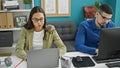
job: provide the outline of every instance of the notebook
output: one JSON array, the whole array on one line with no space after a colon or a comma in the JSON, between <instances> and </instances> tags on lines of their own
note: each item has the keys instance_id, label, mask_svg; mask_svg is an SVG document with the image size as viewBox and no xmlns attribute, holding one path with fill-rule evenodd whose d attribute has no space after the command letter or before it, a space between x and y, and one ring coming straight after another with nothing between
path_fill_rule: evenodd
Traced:
<instances>
[{"instance_id":1,"label":"notebook","mask_svg":"<svg viewBox=\"0 0 120 68\"><path fill-rule=\"evenodd\" d=\"M37 50L32 50L27 52L27 68L54 68L59 66L59 49L57 48L51 48L47 49L43 49Z\"/></svg>"}]
</instances>

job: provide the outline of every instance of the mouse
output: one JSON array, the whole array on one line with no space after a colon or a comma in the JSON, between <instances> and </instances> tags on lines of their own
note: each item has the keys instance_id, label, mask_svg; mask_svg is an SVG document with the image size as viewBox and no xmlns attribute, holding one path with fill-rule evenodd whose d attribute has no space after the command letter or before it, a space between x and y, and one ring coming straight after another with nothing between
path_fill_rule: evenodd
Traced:
<instances>
[{"instance_id":1,"label":"mouse","mask_svg":"<svg viewBox=\"0 0 120 68\"><path fill-rule=\"evenodd\" d=\"M77 56L76 59L77 62L82 62L84 60L79 56Z\"/></svg>"}]
</instances>

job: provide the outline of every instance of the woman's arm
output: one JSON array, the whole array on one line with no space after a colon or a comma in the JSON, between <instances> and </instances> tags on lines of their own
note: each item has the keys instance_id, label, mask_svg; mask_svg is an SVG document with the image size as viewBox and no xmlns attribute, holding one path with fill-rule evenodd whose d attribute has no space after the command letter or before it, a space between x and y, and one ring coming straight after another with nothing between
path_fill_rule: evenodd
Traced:
<instances>
[{"instance_id":1,"label":"woman's arm","mask_svg":"<svg viewBox=\"0 0 120 68\"><path fill-rule=\"evenodd\" d=\"M16 46L15 50L16 56L18 56L20 58L25 60L26 58L26 53L24 49L25 44L24 46L25 42L25 28L23 28L21 32L20 37Z\"/></svg>"},{"instance_id":2,"label":"woman's arm","mask_svg":"<svg viewBox=\"0 0 120 68\"><path fill-rule=\"evenodd\" d=\"M59 36L57 32L54 27L53 25L54 30L53 31L53 40L56 45L60 50L60 56L61 56L66 53L66 46L65 45Z\"/></svg>"}]
</instances>

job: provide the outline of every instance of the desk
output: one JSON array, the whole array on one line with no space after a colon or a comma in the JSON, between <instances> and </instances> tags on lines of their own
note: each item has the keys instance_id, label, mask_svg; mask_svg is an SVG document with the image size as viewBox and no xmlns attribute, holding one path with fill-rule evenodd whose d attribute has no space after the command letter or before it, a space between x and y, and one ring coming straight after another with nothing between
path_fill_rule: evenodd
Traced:
<instances>
[{"instance_id":1,"label":"desk","mask_svg":"<svg viewBox=\"0 0 120 68\"><path fill-rule=\"evenodd\" d=\"M12 65L9 67L4 66L4 63L3 66L0 66L0 68L27 68L27 62L26 61L22 61L23 60L17 57L17 56L10 56L12 60ZM2 60L3 62L4 58L6 58L6 57L0 57L0 60ZM59 67L55 67L55 68L61 68L61 63L59 62ZM18 66L16 66L17 64ZM21 61L22 61L22 62ZM20 62L21 62L21 63ZM20 63L20 64L19 63ZM18 64L19 64L19 65Z\"/></svg>"},{"instance_id":2,"label":"desk","mask_svg":"<svg viewBox=\"0 0 120 68\"><path fill-rule=\"evenodd\" d=\"M22 62L22 59L21 59L16 56L10 56L12 60L12 65L10 67L6 67L4 66L0 67L1 68L14 68L21 60ZM27 64L26 61L24 61L19 65L17 66L19 67L16 67L17 68L27 68ZM0 57L0 61L1 59L3 62L4 58L7 58L5 57Z\"/></svg>"},{"instance_id":3,"label":"desk","mask_svg":"<svg viewBox=\"0 0 120 68\"><path fill-rule=\"evenodd\" d=\"M88 54L87 54L79 52L69 52L64 55L65 56L71 57L82 56L88 56L92 57ZM13 64L9 67L7 68L15 68L15 66L23 59L21 59L15 56L11 56ZM98 64L95 62L94 61L95 65L94 67L86 67L89 68L109 68L104 64L106 63L102 63ZM28 62L24 61L17 67L16 68L27 68L27 63ZM6 57L0 57L0 60L2 60ZM72 65L74 64L71 64L71 68L76 68ZM60 67L61 63L60 63L59 67L57 68L61 68L61 65ZM4 67L2 67L2 68L6 68ZM0 67L0 68L1 68L1 67Z\"/></svg>"},{"instance_id":4,"label":"desk","mask_svg":"<svg viewBox=\"0 0 120 68\"><path fill-rule=\"evenodd\" d=\"M67 52L64 56L72 57L81 56L89 56L91 58L93 57L91 55L79 52ZM89 68L109 68L104 64L106 63L102 63L98 64L92 59L94 61L95 65L96 66L90 67L86 67ZM72 65L74 64L71 64L71 68L76 68Z\"/></svg>"}]
</instances>

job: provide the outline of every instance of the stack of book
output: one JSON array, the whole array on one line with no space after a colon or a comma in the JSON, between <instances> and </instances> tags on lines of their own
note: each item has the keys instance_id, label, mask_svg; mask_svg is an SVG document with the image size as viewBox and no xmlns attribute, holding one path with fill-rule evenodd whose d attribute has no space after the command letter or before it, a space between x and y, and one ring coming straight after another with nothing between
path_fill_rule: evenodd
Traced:
<instances>
[{"instance_id":1,"label":"stack of book","mask_svg":"<svg viewBox=\"0 0 120 68\"><path fill-rule=\"evenodd\" d=\"M13 14L14 13L6 12L1 12L0 15L0 29L6 29L13 28L14 27Z\"/></svg>"}]
</instances>

